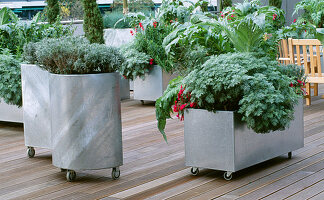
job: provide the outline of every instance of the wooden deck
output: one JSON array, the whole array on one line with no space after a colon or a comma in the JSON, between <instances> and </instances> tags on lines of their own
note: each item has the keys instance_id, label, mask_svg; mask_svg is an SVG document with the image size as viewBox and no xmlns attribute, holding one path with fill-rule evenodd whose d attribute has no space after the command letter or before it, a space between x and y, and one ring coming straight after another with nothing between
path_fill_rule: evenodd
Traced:
<instances>
[{"instance_id":1,"label":"wooden deck","mask_svg":"<svg viewBox=\"0 0 324 200\"><path fill-rule=\"evenodd\" d=\"M112 180L109 169L77 172L77 180L71 183L66 181L65 174L51 164L51 152L46 149L37 149L35 158L27 158L23 135L23 129L21 125L4 123L0 123L0 199L94 199L104 199L108 200L123 199L217 199L244 199L248 200L259 199L291 199L295 200L302 199L324 200L324 99L314 97L310 107L305 107L305 147L293 153L293 158L289 159L284 155L271 160L235 173L231 181L223 180L223 172L205 169L201 170L198 176L191 175L189 168L185 167L184 160L183 123L175 119L168 122L167 130L169 145L164 142L156 127L155 113L153 104L142 105L139 101L130 100L122 102L124 164L121 168L121 177L117 180Z\"/></svg>"}]
</instances>

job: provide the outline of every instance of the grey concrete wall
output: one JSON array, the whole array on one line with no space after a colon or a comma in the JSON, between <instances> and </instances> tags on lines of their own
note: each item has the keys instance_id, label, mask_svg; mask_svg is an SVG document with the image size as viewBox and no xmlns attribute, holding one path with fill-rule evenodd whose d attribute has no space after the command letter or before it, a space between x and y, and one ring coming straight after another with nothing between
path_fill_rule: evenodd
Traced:
<instances>
[{"instance_id":1,"label":"grey concrete wall","mask_svg":"<svg viewBox=\"0 0 324 200\"><path fill-rule=\"evenodd\" d=\"M292 16L296 3L300 2L302 0L282 0L282 9L285 11L286 15L286 25L290 25L293 21L294 19L298 17L299 16ZM245 1L243 0L232 0L233 4L237 3L241 3ZM263 5L268 5L268 0L260 0L260 1L262 4ZM217 6L219 9L220 0L218 0L218 6Z\"/></svg>"}]
</instances>

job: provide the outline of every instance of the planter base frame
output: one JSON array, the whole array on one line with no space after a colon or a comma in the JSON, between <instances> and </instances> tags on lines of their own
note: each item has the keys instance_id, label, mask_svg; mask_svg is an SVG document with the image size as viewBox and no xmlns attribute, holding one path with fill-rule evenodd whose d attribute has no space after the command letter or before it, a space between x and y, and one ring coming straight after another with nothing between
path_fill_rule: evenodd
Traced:
<instances>
[{"instance_id":1,"label":"planter base frame","mask_svg":"<svg viewBox=\"0 0 324 200\"><path fill-rule=\"evenodd\" d=\"M232 177L232 173L251 166L287 153L290 159L292 155L292 151L296 150L304 146L304 136L303 103L301 99L299 103L295 108L294 118L291 122L289 128L283 131L277 131L266 134L257 134L252 130L247 128L246 124L240 121L234 112L223 111L219 111L215 113L200 109L188 109L185 113L185 123L184 127L185 145L185 159L186 165L194 168L190 171L196 175L196 168L204 168L225 171L224 178L229 181Z\"/></svg>"}]
</instances>

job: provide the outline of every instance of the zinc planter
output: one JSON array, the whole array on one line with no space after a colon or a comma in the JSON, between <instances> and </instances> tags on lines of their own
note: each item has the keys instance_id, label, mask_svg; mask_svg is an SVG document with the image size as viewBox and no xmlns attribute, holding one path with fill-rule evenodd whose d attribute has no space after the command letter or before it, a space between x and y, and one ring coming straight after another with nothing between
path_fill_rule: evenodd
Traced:
<instances>
[{"instance_id":1,"label":"zinc planter","mask_svg":"<svg viewBox=\"0 0 324 200\"><path fill-rule=\"evenodd\" d=\"M25 140L25 144L28 148L27 153L29 157L34 157L35 153L34 147L38 147L51 149L50 107L49 88L49 73L36 65L26 64L22 64L21 67L22 84L23 106L24 135Z\"/></svg>"},{"instance_id":2,"label":"zinc planter","mask_svg":"<svg viewBox=\"0 0 324 200\"><path fill-rule=\"evenodd\" d=\"M14 105L10 105L6 103L1 99L0 100L0 121L13 122L18 123L22 123L23 121L23 113L22 108L20 108Z\"/></svg>"},{"instance_id":3,"label":"zinc planter","mask_svg":"<svg viewBox=\"0 0 324 200\"><path fill-rule=\"evenodd\" d=\"M113 179L117 179L120 175L119 166L123 165L122 146L121 115L120 95L119 82L120 76L116 73L103 73L99 74L69 75L50 74L50 87L51 119L52 143L53 148L52 159L54 166L67 170L66 176L68 181L73 181L76 177L75 170L91 170L98 169L113 168L112 173Z\"/></svg>"},{"instance_id":4,"label":"zinc planter","mask_svg":"<svg viewBox=\"0 0 324 200\"><path fill-rule=\"evenodd\" d=\"M205 168L225 171L224 178L229 181L232 177L232 173L284 154L288 153L288 157L291 157L291 152L304 146L304 138L303 103L302 100L295 108L294 120L290 122L290 127L283 131L277 131L266 134L257 134L252 129L248 129L245 123L241 122L235 112L225 111L220 111L215 113L200 109L189 109L185 112L184 129L185 151L185 160L186 166L192 167L191 171L194 175L198 174L200 168Z\"/></svg>"},{"instance_id":5,"label":"zinc planter","mask_svg":"<svg viewBox=\"0 0 324 200\"><path fill-rule=\"evenodd\" d=\"M160 97L162 96L164 92L168 85L169 81L176 77L176 75L168 73L163 71L161 67L157 65L155 65L150 69L149 73L145 74L145 75L144 79L137 77L134 81L134 99L141 100L142 104L146 101L155 101Z\"/></svg>"},{"instance_id":6,"label":"zinc planter","mask_svg":"<svg viewBox=\"0 0 324 200\"><path fill-rule=\"evenodd\" d=\"M124 78L124 77L120 75L120 96L121 100L130 99L130 85L129 80Z\"/></svg>"}]
</instances>

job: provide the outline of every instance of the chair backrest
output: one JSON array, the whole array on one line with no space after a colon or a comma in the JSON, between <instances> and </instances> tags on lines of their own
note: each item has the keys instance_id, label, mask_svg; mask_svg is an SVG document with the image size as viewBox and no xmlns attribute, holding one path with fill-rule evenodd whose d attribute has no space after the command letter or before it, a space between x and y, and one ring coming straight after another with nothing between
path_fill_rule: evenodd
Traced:
<instances>
[{"instance_id":1,"label":"chair backrest","mask_svg":"<svg viewBox=\"0 0 324 200\"><path fill-rule=\"evenodd\" d=\"M279 53L279 57L278 59L279 63L284 64L286 65L290 63L290 61L288 49L288 41L285 39L281 39L283 40L280 40L278 47Z\"/></svg>"},{"instance_id":2,"label":"chair backrest","mask_svg":"<svg viewBox=\"0 0 324 200\"><path fill-rule=\"evenodd\" d=\"M292 64L296 64L300 66L304 66L306 76L316 77L320 77L322 76L321 65L321 54L323 57L323 49L321 53L320 46L323 46L322 45L320 41L316 39L295 39L289 38L288 41L289 49L289 53L290 63Z\"/></svg>"}]
</instances>

